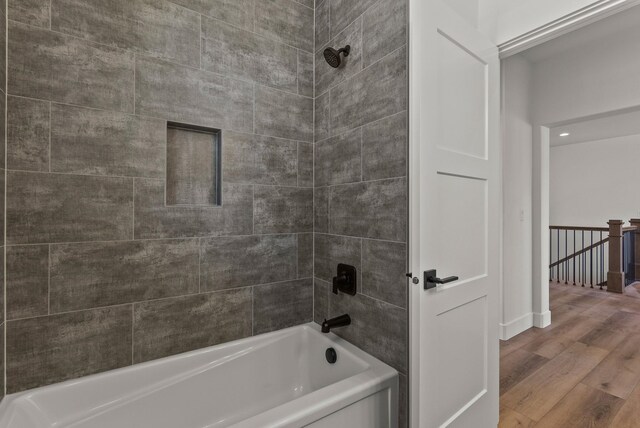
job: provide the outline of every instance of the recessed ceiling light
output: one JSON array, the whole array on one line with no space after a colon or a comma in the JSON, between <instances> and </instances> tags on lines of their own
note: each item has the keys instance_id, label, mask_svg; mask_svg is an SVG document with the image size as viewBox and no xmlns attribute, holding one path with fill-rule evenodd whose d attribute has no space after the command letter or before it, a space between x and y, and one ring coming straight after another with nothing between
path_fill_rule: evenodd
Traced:
<instances>
[{"instance_id":1,"label":"recessed ceiling light","mask_svg":"<svg viewBox=\"0 0 640 428\"><path fill-rule=\"evenodd\" d=\"M562 137L566 137L570 135L570 133L566 132L562 132L564 133L560 133L559 136Z\"/></svg>"}]
</instances>

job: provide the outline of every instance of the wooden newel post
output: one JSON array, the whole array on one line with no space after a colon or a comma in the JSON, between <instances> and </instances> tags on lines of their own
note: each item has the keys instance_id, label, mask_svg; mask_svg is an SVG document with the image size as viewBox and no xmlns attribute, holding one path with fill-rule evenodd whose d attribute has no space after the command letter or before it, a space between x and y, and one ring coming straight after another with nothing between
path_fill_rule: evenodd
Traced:
<instances>
[{"instance_id":1,"label":"wooden newel post","mask_svg":"<svg viewBox=\"0 0 640 428\"><path fill-rule=\"evenodd\" d=\"M634 280L640 279L640 219L630 219L630 225L636 227L634 239L634 254L635 258L634 263L635 268L634 271Z\"/></svg>"},{"instance_id":2,"label":"wooden newel post","mask_svg":"<svg viewBox=\"0 0 640 428\"><path fill-rule=\"evenodd\" d=\"M623 293L624 287L624 277L622 255L623 222L622 220L611 220L608 222L609 228L609 267L607 277L607 291L617 293Z\"/></svg>"}]
</instances>

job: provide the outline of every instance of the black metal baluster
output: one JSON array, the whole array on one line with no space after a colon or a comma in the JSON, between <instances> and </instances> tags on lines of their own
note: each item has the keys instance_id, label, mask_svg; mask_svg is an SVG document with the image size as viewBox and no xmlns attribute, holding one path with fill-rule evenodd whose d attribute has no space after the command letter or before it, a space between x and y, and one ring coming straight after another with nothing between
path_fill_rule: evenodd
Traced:
<instances>
[{"instance_id":1,"label":"black metal baluster","mask_svg":"<svg viewBox=\"0 0 640 428\"><path fill-rule=\"evenodd\" d=\"M549 258L551 259L551 263L548 264L550 264L554 263L553 260L553 232L550 228L549 231ZM553 281L553 268L549 267L549 282Z\"/></svg>"},{"instance_id":2,"label":"black metal baluster","mask_svg":"<svg viewBox=\"0 0 640 428\"><path fill-rule=\"evenodd\" d=\"M590 249L589 250L589 269L590 273L589 278L590 276L589 281L591 284L591 288L593 288L593 230L589 233L591 233L591 243L588 245L592 248Z\"/></svg>"},{"instance_id":3,"label":"black metal baluster","mask_svg":"<svg viewBox=\"0 0 640 428\"><path fill-rule=\"evenodd\" d=\"M623 230L621 241L622 241L622 262L623 282L623 289L626 284L626 280L625 282L626 273L625 275L626 265L625 245L625 234Z\"/></svg>"},{"instance_id":4,"label":"black metal baluster","mask_svg":"<svg viewBox=\"0 0 640 428\"><path fill-rule=\"evenodd\" d=\"M600 290L604 289L603 288L604 278L604 253L605 247L604 243L600 245L602 246L601 247L600 268L601 272L599 284L600 284ZM602 242L603 238L603 233L604 232L600 231L600 242Z\"/></svg>"},{"instance_id":5,"label":"black metal baluster","mask_svg":"<svg viewBox=\"0 0 640 428\"><path fill-rule=\"evenodd\" d=\"M598 283L599 273L599 263L598 263L600 252L600 246L598 245L595 249L595 285L599 284Z\"/></svg>"},{"instance_id":6,"label":"black metal baluster","mask_svg":"<svg viewBox=\"0 0 640 428\"><path fill-rule=\"evenodd\" d=\"M557 237L557 255L559 261L560 259L559 255L560 253L560 246L559 239L560 231L558 228L556 233ZM559 284L560 281L560 264L556 265L556 279Z\"/></svg>"},{"instance_id":7,"label":"black metal baluster","mask_svg":"<svg viewBox=\"0 0 640 428\"><path fill-rule=\"evenodd\" d=\"M573 262L573 284L575 287L576 283L576 255L575 257L576 249L576 230L573 230L573 255L574 253Z\"/></svg>"},{"instance_id":8,"label":"black metal baluster","mask_svg":"<svg viewBox=\"0 0 640 428\"><path fill-rule=\"evenodd\" d=\"M568 231L569 230L565 229L565 259L568 255ZM565 262L563 267L565 276L565 285L569 284L568 283L568 264L569 263Z\"/></svg>"},{"instance_id":9,"label":"black metal baluster","mask_svg":"<svg viewBox=\"0 0 640 428\"><path fill-rule=\"evenodd\" d=\"M581 285L583 288L585 283L586 277L586 254L584 251L581 256L582 263L581 266ZM582 235L582 247L580 248L585 249L585 244L584 231L583 229L581 233Z\"/></svg>"}]
</instances>

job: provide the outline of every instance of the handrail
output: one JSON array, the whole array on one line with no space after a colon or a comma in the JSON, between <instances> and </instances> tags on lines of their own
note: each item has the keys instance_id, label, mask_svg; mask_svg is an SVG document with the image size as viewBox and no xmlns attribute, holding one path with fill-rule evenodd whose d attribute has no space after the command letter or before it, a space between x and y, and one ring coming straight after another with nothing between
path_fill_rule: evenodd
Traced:
<instances>
[{"instance_id":1,"label":"handrail","mask_svg":"<svg viewBox=\"0 0 640 428\"><path fill-rule=\"evenodd\" d=\"M550 255L549 266L549 281L558 281L567 284L571 281L574 285L579 284L583 286L588 285L599 285L606 280L607 271L606 267L607 261L606 251L613 241L613 238L609 239L611 232L610 228L604 227L552 225L549 229L549 251Z\"/></svg>"},{"instance_id":2,"label":"handrail","mask_svg":"<svg viewBox=\"0 0 640 428\"><path fill-rule=\"evenodd\" d=\"M604 244L609 241L609 237L603 239L602 240L591 245L562 259L555 262L549 266L550 269L561 264L586 252L592 249Z\"/></svg>"},{"instance_id":3,"label":"handrail","mask_svg":"<svg viewBox=\"0 0 640 428\"><path fill-rule=\"evenodd\" d=\"M609 231L609 227L594 227L574 226L549 226L549 229L558 230L567 230L588 231Z\"/></svg>"},{"instance_id":4,"label":"handrail","mask_svg":"<svg viewBox=\"0 0 640 428\"><path fill-rule=\"evenodd\" d=\"M601 289L606 284L608 292L623 293L625 287L635 280L640 280L640 219L631 219L625 226L625 221L615 219L607 221L608 227L568 226L553 225L549 226L549 280L567 283L571 282L583 285L599 285ZM554 258L560 259L551 263Z\"/></svg>"}]
</instances>

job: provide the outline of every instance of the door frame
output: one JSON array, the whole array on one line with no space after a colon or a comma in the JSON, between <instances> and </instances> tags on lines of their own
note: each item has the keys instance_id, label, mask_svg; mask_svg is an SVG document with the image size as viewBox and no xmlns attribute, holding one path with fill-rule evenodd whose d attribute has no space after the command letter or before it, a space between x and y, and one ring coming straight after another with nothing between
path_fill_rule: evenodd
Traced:
<instances>
[{"instance_id":1,"label":"door frame","mask_svg":"<svg viewBox=\"0 0 640 428\"><path fill-rule=\"evenodd\" d=\"M498 46L501 59L514 55L542 43L546 42L577 29L585 26L602 19L640 4L640 0L599 0L590 5L548 23L535 29L526 32L510 40L503 43Z\"/></svg>"},{"instance_id":2,"label":"door frame","mask_svg":"<svg viewBox=\"0 0 640 428\"><path fill-rule=\"evenodd\" d=\"M551 323L551 313L549 309L548 280L548 264L549 188L549 127L542 125L534 125L533 146L533 261L533 301L534 327L545 327ZM500 58L503 59L629 8L640 5L640 0L599 0L588 6L533 30L524 32L520 35L498 46ZM419 200L418 184L420 167L418 152L415 142L419 131L419 125L412 121L412 104L409 100L408 129L408 201L408 248L409 252L407 260L409 267L419 265L416 248L417 240L411 237L418 236L419 230L417 216L418 205L414 202ZM411 312L419 308L418 302L410 301L408 305L409 341L409 366L407 412L408 425L413 428L432 428L412 426L412 372L419 359L418 351L414 343L418 340L414 336ZM413 71L411 57L411 0L407 0L407 6L408 62L408 91L410 96ZM503 242L500 238L499 252L500 264L499 289L502 290L502 269ZM502 214L503 196L501 191L499 205ZM502 172L498 183L502 188ZM502 135L498 146L502 147Z\"/></svg>"}]
</instances>

